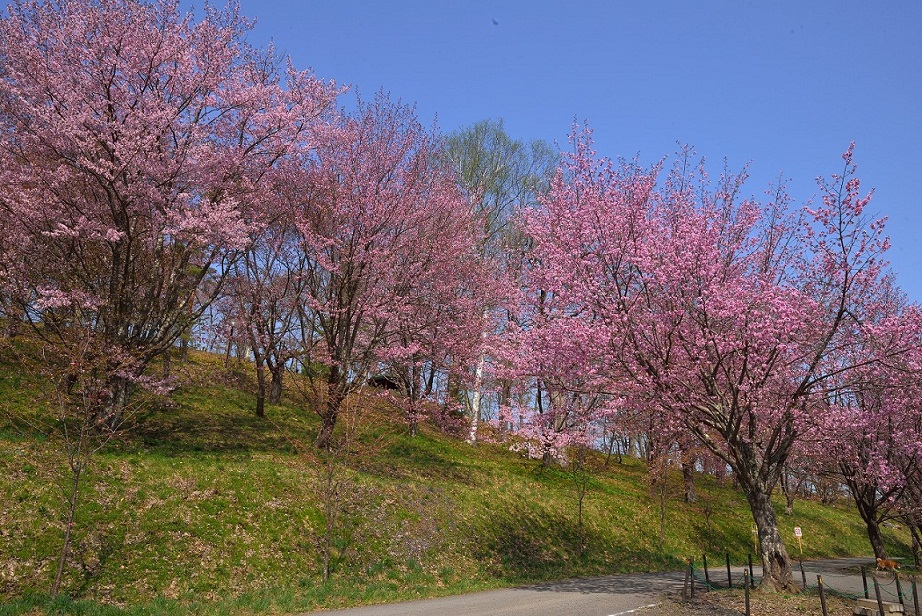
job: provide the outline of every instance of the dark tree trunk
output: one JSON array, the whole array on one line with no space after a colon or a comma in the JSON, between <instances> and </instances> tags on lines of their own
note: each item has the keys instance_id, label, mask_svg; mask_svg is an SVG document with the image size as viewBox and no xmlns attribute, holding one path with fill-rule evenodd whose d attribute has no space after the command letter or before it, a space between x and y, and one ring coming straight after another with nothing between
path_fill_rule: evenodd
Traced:
<instances>
[{"instance_id":1,"label":"dark tree trunk","mask_svg":"<svg viewBox=\"0 0 922 616\"><path fill-rule=\"evenodd\" d=\"M684 497L685 502L689 503L693 503L697 500L695 488L695 484L694 471L696 460L694 455L689 447L679 444L680 464L683 479Z\"/></svg>"},{"instance_id":2,"label":"dark tree trunk","mask_svg":"<svg viewBox=\"0 0 922 616\"><path fill-rule=\"evenodd\" d=\"M98 410L96 421L96 427L114 431L119 429L124 420L133 386L130 380L121 376L111 376L108 382L108 397L103 404L96 406Z\"/></svg>"},{"instance_id":3,"label":"dark tree trunk","mask_svg":"<svg viewBox=\"0 0 922 616\"><path fill-rule=\"evenodd\" d=\"M612 434L608 442L606 459L604 464L604 468L608 468L610 460L613 455L618 439L616 435ZM621 464L621 454L619 449L618 456L618 463Z\"/></svg>"},{"instance_id":4,"label":"dark tree trunk","mask_svg":"<svg viewBox=\"0 0 922 616\"><path fill-rule=\"evenodd\" d=\"M755 523L762 556L763 570L762 587L770 590L784 592L800 592L793 582L791 561L779 531L776 513L771 499L772 493L780 478L793 437L793 431L788 431L787 438L779 442L769 453L747 438L726 438L727 449L723 452L699 432L695 434L718 456L726 455L725 462L732 463L733 476L749 505Z\"/></svg>"},{"instance_id":5,"label":"dark tree trunk","mask_svg":"<svg viewBox=\"0 0 922 616\"><path fill-rule=\"evenodd\" d=\"M746 494L757 528L759 541L762 553L763 571L763 578L762 585L777 591L797 591L793 583L791 562L779 532L776 514L771 500L770 493L757 485L752 489L746 489Z\"/></svg>"},{"instance_id":6,"label":"dark tree trunk","mask_svg":"<svg viewBox=\"0 0 922 616\"><path fill-rule=\"evenodd\" d=\"M880 529L881 513L879 509L878 492L875 486L861 485L846 470L844 474L860 516L865 523L869 540L876 557L886 559L887 555Z\"/></svg>"},{"instance_id":7,"label":"dark tree trunk","mask_svg":"<svg viewBox=\"0 0 922 616\"><path fill-rule=\"evenodd\" d=\"M227 344L225 352L224 364L224 368L227 369L229 368L233 344L232 338L234 334L234 330L232 326L228 335Z\"/></svg>"},{"instance_id":8,"label":"dark tree trunk","mask_svg":"<svg viewBox=\"0 0 922 616\"><path fill-rule=\"evenodd\" d=\"M430 368L426 382L425 391L425 396L427 397L431 396L434 390L435 380L436 375L437 371L436 367L433 363Z\"/></svg>"},{"instance_id":9,"label":"dark tree trunk","mask_svg":"<svg viewBox=\"0 0 922 616\"><path fill-rule=\"evenodd\" d=\"M265 366L260 355L255 352L255 366L257 381L256 405L255 412L257 417L265 417L266 383Z\"/></svg>"},{"instance_id":10,"label":"dark tree trunk","mask_svg":"<svg viewBox=\"0 0 922 616\"><path fill-rule=\"evenodd\" d=\"M715 475L716 483L720 486L724 486L726 483L727 472L726 469L726 463L722 460L718 460L718 463L715 469Z\"/></svg>"},{"instance_id":11,"label":"dark tree trunk","mask_svg":"<svg viewBox=\"0 0 922 616\"><path fill-rule=\"evenodd\" d=\"M887 558L886 550L881 532L880 526L877 521L872 518L871 519L865 520L869 539L870 542L875 555L875 557L885 559Z\"/></svg>"},{"instance_id":12,"label":"dark tree trunk","mask_svg":"<svg viewBox=\"0 0 922 616\"><path fill-rule=\"evenodd\" d=\"M58 558L56 573L51 592L52 596L57 596L60 590L67 558L70 550L72 532L74 527L75 515L79 494L80 481L84 465L80 458L83 454L82 450L77 451L78 460L72 467L71 488L68 500L68 504L65 522L65 531L61 549ZM81 447L83 445L81 436Z\"/></svg>"},{"instance_id":13,"label":"dark tree trunk","mask_svg":"<svg viewBox=\"0 0 922 616\"><path fill-rule=\"evenodd\" d=\"M321 427L315 442L315 447L318 449L329 449L331 446L333 433L335 426L335 415L331 413L328 408L321 417Z\"/></svg>"},{"instance_id":14,"label":"dark tree trunk","mask_svg":"<svg viewBox=\"0 0 922 616\"><path fill-rule=\"evenodd\" d=\"M554 460L551 450L549 445L545 444L542 456L542 466L546 468L550 467Z\"/></svg>"},{"instance_id":15,"label":"dark tree trunk","mask_svg":"<svg viewBox=\"0 0 922 616\"><path fill-rule=\"evenodd\" d=\"M659 497L658 501L659 507L659 525L658 550L661 555L664 553L664 547L666 527L667 487L667 479L665 465L662 469L662 475L655 486Z\"/></svg>"},{"instance_id":16,"label":"dark tree trunk","mask_svg":"<svg viewBox=\"0 0 922 616\"><path fill-rule=\"evenodd\" d=\"M284 364L277 364L271 368L271 380L268 398L269 403L274 404L280 404L283 391L283 384Z\"/></svg>"},{"instance_id":17,"label":"dark tree trunk","mask_svg":"<svg viewBox=\"0 0 922 616\"><path fill-rule=\"evenodd\" d=\"M693 503L697 500L695 488L694 467L694 460L685 460L683 454L683 461L681 465L684 489L684 500L688 503Z\"/></svg>"},{"instance_id":18,"label":"dark tree trunk","mask_svg":"<svg viewBox=\"0 0 922 616\"><path fill-rule=\"evenodd\" d=\"M616 447L617 462L620 464L623 463L623 456L626 455L631 456L633 445L633 439L629 436L625 437L618 437Z\"/></svg>"},{"instance_id":19,"label":"dark tree trunk","mask_svg":"<svg viewBox=\"0 0 922 616\"><path fill-rule=\"evenodd\" d=\"M318 449L330 449L334 430L340 407L344 397L340 380L340 371L339 366L330 366L327 378L327 398L320 411L321 425L315 444Z\"/></svg>"},{"instance_id":20,"label":"dark tree trunk","mask_svg":"<svg viewBox=\"0 0 922 616\"><path fill-rule=\"evenodd\" d=\"M265 381L264 376L260 374L262 370L257 370L257 391L255 409L256 416L261 418L265 416L265 402L266 398L265 391Z\"/></svg>"},{"instance_id":21,"label":"dark tree trunk","mask_svg":"<svg viewBox=\"0 0 922 616\"><path fill-rule=\"evenodd\" d=\"M409 432L409 436L416 436L418 433L418 410L415 403L410 408L407 419Z\"/></svg>"},{"instance_id":22,"label":"dark tree trunk","mask_svg":"<svg viewBox=\"0 0 922 616\"><path fill-rule=\"evenodd\" d=\"M189 343L189 339L191 336L191 332L187 331L180 339L180 353L179 355L181 363L185 363L188 359L188 353L190 345Z\"/></svg>"},{"instance_id":23,"label":"dark tree trunk","mask_svg":"<svg viewBox=\"0 0 922 616\"><path fill-rule=\"evenodd\" d=\"M5 337L10 339L14 338L19 334L22 323L22 319L14 314L15 312L11 307L3 309L0 309L0 316L4 316L6 320L4 330Z\"/></svg>"},{"instance_id":24,"label":"dark tree trunk","mask_svg":"<svg viewBox=\"0 0 922 616\"><path fill-rule=\"evenodd\" d=\"M445 403L446 408L450 407L453 403L458 403L461 399L461 388L460 377L453 374L449 374L447 384L447 389Z\"/></svg>"},{"instance_id":25,"label":"dark tree trunk","mask_svg":"<svg viewBox=\"0 0 922 616\"><path fill-rule=\"evenodd\" d=\"M920 552L922 552L922 537L920 537L920 525L911 522L908 526L911 533L912 543L912 551L915 569L919 569L922 564L922 559L920 559Z\"/></svg>"},{"instance_id":26,"label":"dark tree trunk","mask_svg":"<svg viewBox=\"0 0 922 616\"><path fill-rule=\"evenodd\" d=\"M795 497L795 492L790 483L789 473L786 469L782 471L781 480L781 488L786 501L784 515L793 515L793 508Z\"/></svg>"}]
</instances>

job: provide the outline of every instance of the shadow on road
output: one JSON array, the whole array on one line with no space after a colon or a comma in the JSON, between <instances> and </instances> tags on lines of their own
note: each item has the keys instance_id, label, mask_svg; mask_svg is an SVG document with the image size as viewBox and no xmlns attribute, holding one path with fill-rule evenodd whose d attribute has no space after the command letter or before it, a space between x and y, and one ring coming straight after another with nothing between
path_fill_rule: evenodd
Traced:
<instances>
[{"instance_id":1,"label":"shadow on road","mask_svg":"<svg viewBox=\"0 0 922 616\"><path fill-rule=\"evenodd\" d=\"M516 590L577 593L588 594L595 593L638 594L661 593L681 586L683 582L683 574L679 572L655 573L631 574L584 579L574 579L521 587Z\"/></svg>"},{"instance_id":2,"label":"shadow on road","mask_svg":"<svg viewBox=\"0 0 922 616\"><path fill-rule=\"evenodd\" d=\"M803 560L804 570L822 573L851 574L858 574L862 565L870 572L875 569L876 565L874 557L867 557L865 558L846 558L815 560ZM795 569L798 569L799 565L795 560Z\"/></svg>"}]
</instances>

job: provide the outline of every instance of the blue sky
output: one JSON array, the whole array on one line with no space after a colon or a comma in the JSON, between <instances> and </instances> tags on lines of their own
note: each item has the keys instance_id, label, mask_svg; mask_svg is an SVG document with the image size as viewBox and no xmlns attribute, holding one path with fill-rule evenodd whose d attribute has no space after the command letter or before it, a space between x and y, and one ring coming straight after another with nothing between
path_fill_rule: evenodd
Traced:
<instances>
[{"instance_id":1,"label":"blue sky","mask_svg":"<svg viewBox=\"0 0 922 616\"><path fill-rule=\"evenodd\" d=\"M899 282L912 300L922 302L922 39L922 2L792 2L770 1L655 2L449 1L241 0L241 12L258 20L249 40L261 46L271 40L301 68L312 67L318 76L355 86L367 97L382 87L407 102L415 102L424 124L436 117L446 133L485 118L502 118L513 137L564 143L574 120L590 122L600 155L637 156L649 164L677 150L677 142L694 146L716 176L726 157L732 170L751 162L748 192L757 196L783 173L797 202L816 194L815 177L841 170L840 155L853 139L863 187L876 189L871 211L888 217L893 248L889 256Z\"/></svg>"}]
</instances>

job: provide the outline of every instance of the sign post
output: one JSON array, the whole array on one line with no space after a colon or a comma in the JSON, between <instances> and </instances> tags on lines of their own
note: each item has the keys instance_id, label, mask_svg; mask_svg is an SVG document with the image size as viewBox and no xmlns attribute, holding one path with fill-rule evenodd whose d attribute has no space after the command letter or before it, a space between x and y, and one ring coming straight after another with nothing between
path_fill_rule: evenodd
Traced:
<instances>
[{"instance_id":1,"label":"sign post","mask_svg":"<svg viewBox=\"0 0 922 616\"><path fill-rule=\"evenodd\" d=\"M801 527L797 526L798 527L794 527L794 536L797 538L799 547L800 555L803 556L802 539L802 535L803 535Z\"/></svg>"}]
</instances>

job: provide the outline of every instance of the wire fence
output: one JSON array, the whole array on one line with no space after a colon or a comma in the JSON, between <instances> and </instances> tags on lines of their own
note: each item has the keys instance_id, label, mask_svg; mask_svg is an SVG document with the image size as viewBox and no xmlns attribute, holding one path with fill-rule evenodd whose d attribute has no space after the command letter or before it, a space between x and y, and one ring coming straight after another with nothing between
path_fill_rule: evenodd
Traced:
<instances>
[{"instance_id":1,"label":"wire fence","mask_svg":"<svg viewBox=\"0 0 922 616\"><path fill-rule=\"evenodd\" d=\"M744 571L733 573L732 567L738 567L742 565L731 563L730 555L726 553L723 567L708 567L707 556L703 554L702 561L702 566L699 568L696 562L691 558L689 562L691 577L699 588L710 590L726 589L734 587L742 588L746 582L753 588L755 587L755 580L753 572L753 565L751 553L743 566Z\"/></svg>"},{"instance_id":2,"label":"wire fence","mask_svg":"<svg viewBox=\"0 0 922 616\"><path fill-rule=\"evenodd\" d=\"M892 599L904 605L908 602L915 604L915 600L918 594L916 576L911 576L908 580L902 579L898 573L894 572L891 580L886 577L882 580L879 576L873 574L872 579L886 601Z\"/></svg>"},{"instance_id":3,"label":"wire fence","mask_svg":"<svg viewBox=\"0 0 922 616\"><path fill-rule=\"evenodd\" d=\"M920 614L918 594L919 579L917 575L902 576L896 571L882 573L878 570L870 571L864 566L860 567L863 589L863 593L857 594L851 589L831 585L820 576L804 569L803 561L799 561L795 566L794 574L800 573L802 590L819 594L825 611L825 597L831 595L847 600L868 599L876 599L880 602L901 604L907 613ZM747 614L749 605L749 590L761 582L755 579L753 572L752 555L748 554L747 563L732 565L729 553L727 553L722 567L709 567L707 555L703 555L699 566L695 559L689 559L683 591L683 598L694 597L695 590L724 590L730 588L746 588ZM808 580L808 573L816 581L811 584Z\"/></svg>"}]
</instances>

